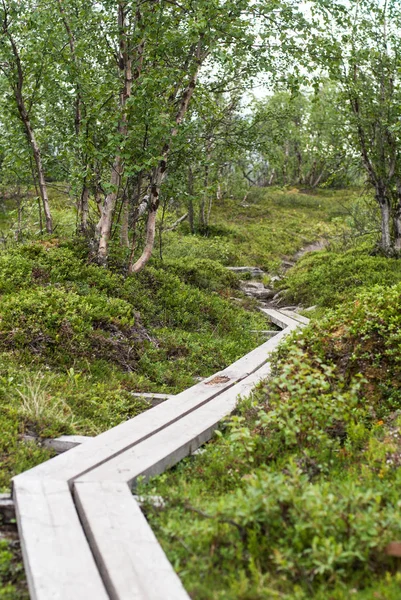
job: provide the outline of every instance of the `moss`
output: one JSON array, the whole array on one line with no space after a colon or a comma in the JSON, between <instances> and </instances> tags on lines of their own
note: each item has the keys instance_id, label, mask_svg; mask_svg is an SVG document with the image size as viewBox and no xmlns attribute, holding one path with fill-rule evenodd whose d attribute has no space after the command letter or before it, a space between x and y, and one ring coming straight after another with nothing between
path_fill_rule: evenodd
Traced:
<instances>
[{"instance_id":1,"label":"moss","mask_svg":"<svg viewBox=\"0 0 401 600\"><path fill-rule=\"evenodd\" d=\"M369 245L350 249L345 252L328 250L311 254L302 258L296 266L288 272L281 286L287 290L286 296L289 302L300 302L305 305L316 304L326 307L332 307L352 297L364 287L369 288L375 285L393 285L401 280L401 260L369 255Z\"/></svg>"}]
</instances>

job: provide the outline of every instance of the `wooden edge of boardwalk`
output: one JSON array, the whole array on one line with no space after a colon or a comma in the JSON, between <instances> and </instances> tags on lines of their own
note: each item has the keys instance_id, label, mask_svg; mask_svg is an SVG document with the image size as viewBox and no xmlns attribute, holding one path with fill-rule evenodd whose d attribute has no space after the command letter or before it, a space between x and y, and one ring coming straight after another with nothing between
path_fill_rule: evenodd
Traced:
<instances>
[{"instance_id":1,"label":"wooden edge of boardwalk","mask_svg":"<svg viewBox=\"0 0 401 600\"><path fill-rule=\"evenodd\" d=\"M102 600L108 598L119 600L185 600L188 596L146 521L128 487L140 475L151 476L163 472L211 438L219 422L235 408L238 396L248 394L257 382L269 375L268 356L288 333L303 324L287 315L265 309L266 314L286 329L222 371L146 412L49 461L14 478L13 489L19 531L31 598L37 600Z\"/></svg>"},{"instance_id":2,"label":"wooden edge of boardwalk","mask_svg":"<svg viewBox=\"0 0 401 600\"><path fill-rule=\"evenodd\" d=\"M18 476L24 478L28 477L43 478L53 477L69 481L113 458L130 447L143 441L150 436L208 402L237 383L262 366L267 360L268 354L276 348L283 336L287 334L287 329L258 347L225 369L221 371L155 407L105 432L77 447L29 470ZM291 329L297 328L298 322L292 321Z\"/></svg>"}]
</instances>

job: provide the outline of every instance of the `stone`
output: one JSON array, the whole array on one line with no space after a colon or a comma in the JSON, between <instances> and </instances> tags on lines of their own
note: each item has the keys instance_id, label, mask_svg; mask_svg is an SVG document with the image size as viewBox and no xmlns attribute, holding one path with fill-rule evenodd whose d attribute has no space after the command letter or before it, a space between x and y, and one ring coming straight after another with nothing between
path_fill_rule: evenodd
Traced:
<instances>
[{"instance_id":1,"label":"stone","mask_svg":"<svg viewBox=\"0 0 401 600\"><path fill-rule=\"evenodd\" d=\"M0 523L7 524L15 520L15 508L13 500L9 494L0 494Z\"/></svg>"},{"instance_id":2,"label":"stone","mask_svg":"<svg viewBox=\"0 0 401 600\"><path fill-rule=\"evenodd\" d=\"M92 438L88 436L76 435L65 435L59 437L55 439L45 439L43 442L43 446L54 450L58 454L65 452L92 439Z\"/></svg>"},{"instance_id":3,"label":"stone","mask_svg":"<svg viewBox=\"0 0 401 600\"><path fill-rule=\"evenodd\" d=\"M316 310L317 306L315 305L304 309L301 309L305 312L310 312Z\"/></svg>"},{"instance_id":4,"label":"stone","mask_svg":"<svg viewBox=\"0 0 401 600\"><path fill-rule=\"evenodd\" d=\"M253 276L261 276L264 274L263 270L257 267L227 267L227 269L235 273L242 274L246 273L250 273Z\"/></svg>"},{"instance_id":5,"label":"stone","mask_svg":"<svg viewBox=\"0 0 401 600\"><path fill-rule=\"evenodd\" d=\"M253 297L259 300L267 300L273 298L275 294L274 290L265 287L262 282L252 281L244 281L240 283L241 290L248 296Z\"/></svg>"}]
</instances>

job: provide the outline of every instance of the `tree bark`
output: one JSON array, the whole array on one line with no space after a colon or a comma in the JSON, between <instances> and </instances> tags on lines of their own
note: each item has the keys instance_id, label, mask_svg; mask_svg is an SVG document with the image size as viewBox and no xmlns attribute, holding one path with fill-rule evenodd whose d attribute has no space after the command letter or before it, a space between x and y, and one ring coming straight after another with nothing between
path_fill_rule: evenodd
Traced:
<instances>
[{"instance_id":1,"label":"tree bark","mask_svg":"<svg viewBox=\"0 0 401 600\"><path fill-rule=\"evenodd\" d=\"M126 27L127 29L126 21L127 3L125 0L118 3L118 22L120 34L120 55L119 66L124 74L124 83L123 88L120 94L120 103L121 117L118 131L120 138L120 146L114 160L110 180L111 192L108 193L104 201L101 211L101 216L97 228L97 232L99 240L98 253L98 260L100 264L106 264L108 256L108 245L110 237L112 225L113 215L122 177L124 164L121 155L121 146L126 138L128 131L128 124L127 115L125 109L127 101L131 96L133 76L132 71L132 55L130 50ZM136 79L140 76L143 58L144 39L137 49L138 62L134 77ZM137 12L137 20L140 21L141 15Z\"/></svg>"},{"instance_id":2,"label":"tree bark","mask_svg":"<svg viewBox=\"0 0 401 600\"><path fill-rule=\"evenodd\" d=\"M129 208L128 195L125 191L123 198L123 203L121 221L120 245L127 248L129 247Z\"/></svg>"},{"instance_id":3,"label":"tree bark","mask_svg":"<svg viewBox=\"0 0 401 600\"><path fill-rule=\"evenodd\" d=\"M57 0L61 17L68 39L70 49L70 53L75 67L75 75L76 79L75 90L75 113L74 124L76 137L78 141L81 134L82 118L82 109L83 103L82 98L81 87L78 79L79 67L79 63L76 52L76 43L75 36L68 20L64 9L62 0ZM81 212L80 219L80 227L82 232L87 232L89 211L89 188L87 184L87 177L85 176L82 183L82 188L80 198L79 211ZM81 160L85 160L84 156Z\"/></svg>"},{"instance_id":4,"label":"tree bark","mask_svg":"<svg viewBox=\"0 0 401 600\"><path fill-rule=\"evenodd\" d=\"M33 130L30 121L27 111L25 109L24 101L21 94L20 100L17 98L19 114L24 125L27 137L32 149L36 166L39 188L45 217L46 231L50 235L53 231L52 218L50 210L48 195L40 149Z\"/></svg>"},{"instance_id":5,"label":"tree bark","mask_svg":"<svg viewBox=\"0 0 401 600\"><path fill-rule=\"evenodd\" d=\"M156 215L160 200L159 198L160 188L166 175L168 158L172 139L177 135L179 126L182 122L187 112L189 104L195 89L200 69L203 61L207 56L208 52L202 53L202 44L203 36L200 36L195 53L195 60L196 68L182 96L180 106L175 119L175 125L170 133L170 138L163 148L162 155L162 159L154 170L151 181L149 197L149 211L147 224L145 245L141 256L132 266L131 273L138 273L145 267L151 257L154 245L156 225Z\"/></svg>"},{"instance_id":6,"label":"tree bark","mask_svg":"<svg viewBox=\"0 0 401 600\"><path fill-rule=\"evenodd\" d=\"M394 225L394 248L397 252L401 252L401 181L397 179L396 185L397 189L397 202L394 209L393 221Z\"/></svg>"},{"instance_id":7,"label":"tree bark","mask_svg":"<svg viewBox=\"0 0 401 600\"><path fill-rule=\"evenodd\" d=\"M82 190L81 195L80 203L81 223L81 229L83 232L87 231L88 224L89 210L89 189L86 184L86 181L84 181Z\"/></svg>"},{"instance_id":8,"label":"tree bark","mask_svg":"<svg viewBox=\"0 0 401 600\"><path fill-rule=\"evenodd\" d=\"M191 234L194 234L195 230L194 223L194 208L193 204L194 186L194 181L193 172L191 166L189 166L188 171L188 183L187 187L188 197L188 218L190 230Z\"/></svg>"},{"instance_id":9,"label":"tree bark","mask_svg":"<svg viewBox=\"0 0 401 600\"><path fill-rule=\"evenodd\" d=\"M208 192L209 178L209 165L205 165L204 188L200 210L200 224L202 229L206 229L208 224L207 219L207 212L206 208Z\"/></svg>"},{"instance_id":10,"label":"tree bark","mask_svg":"<svg viewBox=\"0 0 401 600\"><path fill-rule=\"evenodd\" d=\"M47 233L51 234L53 229L46 182L39 144L38 144L30 119L23 94L24 78L24 74L19 52L14 39L9 30L8 16L5 12L2 28L10 43L15 62L16 72L16 78L12 85L13 90L20 118L23 124L26 136L33 152L37 173L39 188L45 216L46 226Z\"/></svg>"},{"instance_id":11,"label":"tree bark","mask_svg":"<svg viewBox=\"0 0 401 600\"><path fill-rule=\"evenodd\" d=\"M391 239L391 204L386 196L381 189L376 192L376 198L379 204L381 213L381 247L385 254L389 254L392 248Z\"/></svg>"}]
</instances>

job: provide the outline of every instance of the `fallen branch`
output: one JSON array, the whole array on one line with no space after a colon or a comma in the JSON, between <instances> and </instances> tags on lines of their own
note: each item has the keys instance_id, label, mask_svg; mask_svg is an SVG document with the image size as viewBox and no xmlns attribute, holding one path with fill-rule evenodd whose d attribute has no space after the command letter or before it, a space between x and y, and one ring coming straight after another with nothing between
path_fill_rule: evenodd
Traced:
<instances>
[{"instance_id":1,"label":"fallen branch","mask_svg":"<svg viewBox=\"0 0 401 600\"><path fill-rule=\"evenodd\" d=\"M163 229L164 232L169 231L175 230L177 226L188 218L188 213L186 213L174 222L170 227L164 228Z\"/></svg>"}]
</instances>

